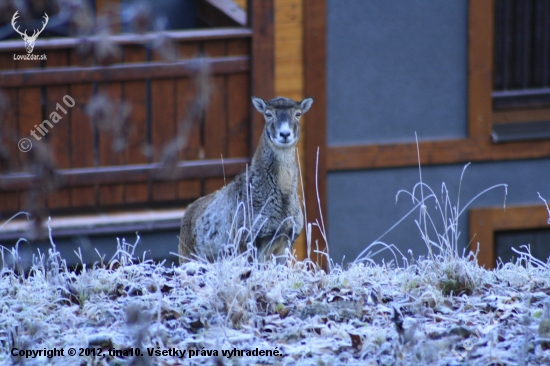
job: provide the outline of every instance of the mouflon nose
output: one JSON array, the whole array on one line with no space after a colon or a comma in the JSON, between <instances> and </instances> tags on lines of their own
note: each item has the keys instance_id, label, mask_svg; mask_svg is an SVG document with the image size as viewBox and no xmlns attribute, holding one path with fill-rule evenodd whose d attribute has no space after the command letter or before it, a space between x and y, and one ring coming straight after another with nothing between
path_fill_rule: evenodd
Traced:
<instances>
[{"instance_id":1,"label":"mouflon nose","mask_svg":"<svg viewBox=\"0 0 550 366\"><path fill-rule=\"evenodd\" d=\"M291 133L290 131L281 131L279 134L283 139L285 141L290 137Z\"/></svg>"}]
</instances>

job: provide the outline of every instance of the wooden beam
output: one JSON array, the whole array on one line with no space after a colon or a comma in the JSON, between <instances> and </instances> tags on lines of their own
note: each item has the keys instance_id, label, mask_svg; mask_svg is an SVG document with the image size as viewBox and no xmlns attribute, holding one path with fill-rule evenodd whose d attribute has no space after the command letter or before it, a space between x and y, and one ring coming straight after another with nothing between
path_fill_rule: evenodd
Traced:
<instances>
[{"instance_id":1,"label":"wooden beam","mask_svg":"<svg viewBox=\"0 0 550 366\"><path fill-rule=\"evenodd\" d=\"M273 0L264 0L260 1L248 0L248 25L253 29L251 60L251 95L265 99L270 99L274 97L274 25L274 11ZM251 155L254 154L264 127L264 121L263 116L256 111L250 102L251 114Z\"/></svg>"},{"instance_id":2,"label":"wooden beam","mask_svg":"<svg viewBox=\"0 0 550 366\"><path fill-rule=\"evenodd\" d=\"M420 163L424 165L455 164L472 162L529 159L550 157L550 140L541 141L515 142L494 145L489 142L489 136L485 137L455 140L419 141ZM416 142L406 143L371 145L339 146L329 146L327 156L327 169L331 171L414 166L418 165Z\"/></svg>"},{"instance_id":3,"label":"wooden beam","mask_svg":"<svg viewBox=\"0 0 550 366\"><path fill-rule=\"evenodd\" d=\"M89 214L79 214L67 216L56 215L48 222L48 226L52 229L56 237L60 237L74 235L91 235L127 232L143 231L147 232L155 230L177 229L180 225L185 209L156 209L136 210L117 212L105 212ZM27 232L31 229L34 224L32 221L25 219L15 219L5 224L0 233L0 240L6 241L25 237ZM45 221L42 226L47 229Z\"/></svg>"},{"instance_id":4,"label":"wooden beam","mask_svg":"<svg viewBox=\"0 0 550 366\"><path fill-rule=\"evenodd\" d=\"M101 16L109 16L109 23L112 33L120 33L121 27L121 16L122 14L120 0L96 0L94 1L96 15L95 13L96 18L99 18Z\"/></svg>"},{"instance_id":5,"label":"wooden beam","mask_svg":"<svg viewBox=\"0 0 550 366\"><path fill-rule=\"evenodd\" d=\"M108 66L80 67L54 67L43 69L30 69L15 71L8 71L0 72L0 87L22 87L52 85L72 84L76 81L80 83L126 81L182 77L190 77L196 73L197 60L183 60L174 63L154 62L119 64ZM204 58L204 61L213 75L222 74L242 73L249 70L249 56L234 56L232 57Z\"/></svg>"},{"instance_id":6,"label":"wooden beam","mask_svg":"<svg viewBox=\"0 0 550 366\"><path fill-rule=\"evenodd\" d=\"M493 82L494 18L495 0L469 0L468 55L468 129L469 137L489 139L492 125L492 96Z\"/></svg>"},{"instance_id":7,"label":"wooden beam","mask_svg":"<svg viewBox=\"0 0 550 366\"><path fill-rule=\"evenodd\" d=\"M204 41L221 39L225 40L229 38L248 38L252 37L252 30L248 28L236 27L234 28L226 28L204 29L176 31L167 31L162 33L163 37L167 37L170 40L176 42L199 41ZM101 40L96 36L91 37L67 38L38 39L35 44L35 48L42 50L65 48L74 48L84 42L96 42ZM138 45L144 45L156 39L160 34L152 32L144 34L123 34L111 36L109 40L120 46L133 44ZM5 41L0 41L0 53L7 52L20 52L23 48L20 38L19 40Z\"/></svg>"},{"instance_id":8,"label":"wooden beam","mask_svg":"<svg viewBox=\"0 0 550 366\"><path fill-rule=\"evenodd\" d=\"M314 104L305 116L305 197L307 209L307 221L313 223L318 222L326 228L326 163L328 153L326 139L326 17L326 0L304 0L303 4L304 24L304 96L314 98ZM320 251L327 251L326 242L318 228L312 227L312 250L317 249L316 242ZM326 257L322 255L315 255L312 259L322 266L327 267Z\"/></svg>"},{"instance_id":9,"label":"wooden beam","mask_svg":"<svg viewBox=\"0 0 550 366\"><path fill-rule=\"evenodd\" d=\"M471 209L469 213L469 226L470 251L477 253L479 243L479 250L477 258L478 264L488 269L495 268L496 264L495 256L494 237L493 219L492 214L497 211L494 209Z\"/></svg>"},{"instance_id":10,"label":"wooden beam","mask_svg":"<svg viewBox=\"0 0 550 366\"><path fill-rule=\"evenodd\" d=\"M496 250L494 238L497 231L540 229L548 228L548 213L546 207L542 205L517 206L507 207L505 210L501 207L479 208L470 210L469 229L471 243L470 250L475 253L479 244L478 263L487 268L491 269L496 267Z\"/></svg>"},{"instance_id":11,"label":"wooden beam","mask_svg":"<svg viewBox=\"0 0 550 366\"><path fill-rule=\"evenodd\" d=\"M250 158L232 158L221 160L217 159L209 160L179 162L175 167L171 167L169 172L164 171L163 165L159 163L95 167L57 170L56 172L59 182L59 187L89 186L95 184L131 183L153 181L166 181L188 179L234 176L243 171L250 162ZM35 175L28 173L12 173L0 175L0 188L7 190L19 190L41 185Z\"/></svg>"},{"instance_id":12,"label":"wooden beam","mask_svg":"<svg viewBox=\"0 0 550 366\"><path fill-rule=\"evenodd\" d=\"M494 124L520 123L521 122L548 121L550 121L550 108L540 108L516 109L496 111L493 114L493 120Z\"/></svg>"}]
</instances>

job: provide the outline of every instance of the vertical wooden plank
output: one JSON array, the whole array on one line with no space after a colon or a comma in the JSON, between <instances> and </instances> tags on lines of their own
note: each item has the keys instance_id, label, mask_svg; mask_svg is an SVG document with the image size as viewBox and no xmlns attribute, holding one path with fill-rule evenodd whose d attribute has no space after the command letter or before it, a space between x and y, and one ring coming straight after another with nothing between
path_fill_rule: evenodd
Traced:
<instances>
[{"instance_id":1,"label":"vertical wooden plank","mask_svg":"<svg viewBox=\"0 0 550 366\"><path fill-rule=\"evenodd\" d=\"M87 104L93 95L93 85L89 84L71 84L69 93L78 104L70 110L71 118L70 138L71 152L71 168L77 168L92 167L96 165L96 154L94 144L94 129L90 117L86 114L85 109ZM91 186L89 187L78 187L72 188L71 198L73 207L89 207L97 205L97 186Z\"/></svg>"},{"instance_id":2,"label":"vertical wooden plank","mask_svg":"<svg viewBox=\"0 0 550 366\"><path fill-rule=\"evenodd\" d=\"M228 157L245 157L249 155L250 151L250 106L251 102L250 95L250 78L248 74L233 74L227 76L227 88L228 92L227 111L228 124L227 137L227 151ZM227 54L230 56L249 54L250 46L248 38L239 40L232 40L228 42L227 48Z\"/></svg>"},{"instance_id":3,"label":"vertical wooden plank","mask_svg":"<svg viewBox=\"0 0 550 366\"><path fill-rule=\"evenodd\" d=\"M15 61L13 58L13 52L5 51L1 52L0 53L0 70L16 70L17 66L16 62L23 62L21 61Z\"/></svg>"},{"instance_id":4,"label":"vertical wooden plank","mask_svg":"<svg viewBox=\"0 0 550 366\"><path fill-rule=\"evenodd\" d=\"M17 99L18 101L17 110L19 137L32 139L33 144L39 144L32 136L31 132L34 132L40 142L47 144L49 138L47 132L39 132L40 130L35 127L42 123L42 93L40 87L26 87L17 89ZM23 209L34 211L39 208L42 208L43 202L43 196L39 197L31 197L30 192L20 195L20 204ZM17 69L40 68L40 61L28 61L18 60ZM34 152L30 151L26 153L20 153L20 162L24 167L24 164L36 150L36 145Z\"/></svg>"},{"instance_id":5,"label":"vertical wooden plank","mask_svg":"<svg viewBox=\"0 0 550 366\"><path fill-rule=\"evenodd\" d=\"M227 48L226 54L229 56L234 56L243 55L247 56L250 55L251 49L251 40L248 38L239 38L235 39L231 39L227 41L226 49Z\"/></svg>"},{"instance_id":6,"label":"vertical wooden plank","mask_svg":"<svg viewBox=\"0 0 550 366\"><path fill-rule=\"evenodd\" d=\"M494 268L496 263L494 243L493 209L473 209L469 213L470 251L476 253L479 244L479 251L477 259L479 265L489 269Z\"/></svg>"},{"instance_id":7,"label":"vertical wooden plank","mask_svg":"<svg viewBox=\"0 0 550 366\"><path fill-rule=\"evenodd\" d=\"M176 113L178 124L177 134L182 133L181 128L184 128L182 122L185 118L189 118L191 112L189 108L197 96L198 89L195 81L188 78L181 78L176 81L176 97L177 111ZM192 125L187 132L187 143L179 153L179 160L196 160L200 158L201 142L201 128L202 118L200 117L193 121ZM182 180L177 183L177 199L194 199L201 195L201 179L192 179L190 180ZM199 52L199 44L195 42L191 43L182 43L179 45L180 55L184 58L189 58L196 57Z\"/></svg>"},{"instance_id":8,"label":"vertical wooden plank","mask_svg":"<svg viewBox=\"0 0 550 366\"><path fill-rule=\"evenodd\" d=\"M179 55L181 59L190 59L198 57L200 53L200 43L196 41L196 42L185 41L178 44L179 51Z\"/></svg>"},{"instance_id":9,"label":"vertical wooden plank","mask_svg":"<svg viewBox=\"0 0 550 366\"><path fill-rule=\"evenodd\" d=\"M305 76L304 89L306 97L313 97L315 101L312 107L305 116L305 157L306 161L305 174L305 197L307 205L307 218L309 222L324 222L324 228L327 228L326 216L322 216L326 211L326 156L327 152L326 135L326 83L325 79L326 61L326 1L304 0L304 66ZM318 241L319 250L323 251L327 250L326 243L318 229L314 227L312 231L312 244L314 249ZM317 263L326 268L326 256L318 255L316 259ZM320 205L318 205L317 197L319 195Z\"/></svg>"},{"instance_id":10,"label":"vertical wooden plank","mask_svg":"<svg viewBox=\"0 0 550 366\"><path fill-rule=\"evenodd\" d=\"M193 87L194 81L187 78L176 80L177 96L177 106L178 134L182 133L181 130L182 126L181 121L188 117L190 104L196 96L196 88ZM198 160L201 148L200 134L201 128L200 119L194 121L192 126L188 129L187 136L187 144L182 149L179 154L179 160ZM177 186L177 198L182 199L192 199L201 196L201 179L179 180Z\"/></svg>"},{"instance_id":11,"label":"vertical wooden plank","mask_svg":"<svg viewBox=\"0 0 550 366\"><path fill-rule=\"evenodd\" d=\"M543 10L542 12L544 20L542 26L543 31L542 36L542 46L541 44L542 52L542 73L541 78L543 88L550 85L550 2L543 2Z\"/></svg>"},{"instance_id":12,"label":"vertical wooden plank","mask_svg":"<svg viewBox=\"0 0 550 366\"><path fill-rule=\"evenodd\" d=\"M249 156L250 152L250 106L251 102L250 95L250 77L246 74L235 74L228 76L227 82L227 89L231 91L227 96L228 100L228 133L227 140L228 146L227 151L228 157L244 157Z\"/></svg>"},{"instance_id":13,"label":"vertical wooden plank","mask_svg":"<svg viewBox=\"0 0 550 366\"><path fill-rule=\"evenodd\" d=\"M4 137L8 138L9 142L8 148L9 148L11 171L20 171L24 168L22 163L24 155L18 147L19 140L24 137L29 138L33 138L26 136L20 136L19 129L19 102L18 98L19 92L19 88L15 87L16 88L2 89L9 101L9 106L5 116L7 124L3 125L3 129ZM21 61L15 61L11 52L0 54L0 68L7 70L17 70Z\"/></svg>"},{"instance_id":14,"label":"vertical wooden plank","mask_svg":"<svg viewBox=\"0 0 550 366\"><path fill-rule=\"evenodd\" d=\"M297 100L303 99L303 5L302 0L279 0L275 2L275 28L274 30L275 42L274 48L275 52L275 87L276 95L280 95Z\"/></svg>"},{"instance_id":15,"label":"vertical wooden plank","mask_svg":"<svg viewBox=\"0 0 550 366\"><path fill-rule=\"evenodd\" d=\"M19 138L16 110L17 112L17 91L14 87L7 89L2 89L1 92L5 100L5 109L0 116L1 121L0 128L0 143L5 151L7 161L2 165L1 170L4 173L11 171L16 171L20 169L19 158L19 154L25 154L18 149L17 145ZM6 191L0 190L0 214L10 214L20 210L20 203L19 192L15 191ZM16 65L13 59L13 54L9 53L0 53L0 69L7 70L12 70L16 69Z\"/></svg>"},{"instance_id":16,"label":"vertical wooden plank","mask_svg":"<svg viewBox=\"0 0 550 366\"><path fill-rule=\"evenodd\" d=\"M100 130L99 141L99 166L112 166L124 164L124 152L116 150L113 144L115 140L115 136L112 130L106 131ZM124 184L110 184L108 185L100 185L98 195L99 205L118 205L124 202ZM103 94L107 95L114 108L112 113L119 113L122 100L122 83L98 84L98 94ZM111 117L114 124L116 119L120 118L119 114Z\"/></svg>"},{"instance_id":17,"label":"vertical wooden plank","mask_svg":"<svg viewBox=\"0 0 550 366\"><path fill-rule=\"evenodd\" d=\"M95 6L96 16L99 16L102 11L113 1L110 0L94 0Z\"/></svg>"},{"instance_id":18,"label":"vertical wooden plank","mask_svg":"<svg viewBox=\"0 0 550 366\"><path fill-rule=\"evenodd\" d=\"M147 86L145 81L130 81L124 83L124 101L130 104L132 109L130 120L131 126L130 137L125 152L126 164L138 164L147 163L148 159L143 152L143 148L147 141ZM148 183L130 183L125 185L124 194L124 203L146 202L149 198L149 188ZM141 46L132 46L125 47L124 54L124 59L125 63L138 62L145 62L147 57L145 48Z\"/></svg>"},{"instance_id":19,"label":"vertical wooden plank","mask_svg":"<svg viewBox=\"0 0 550 366\"><path fill-rule=\"evenodd\" d=\"M492 81L493 76L494 40L494 24L495 0L469 0L469 15L468 72L468 127L469 137L485 139L489 144L492 124L492 98L491 94L493 86Z\"/></svg>"},{"instance_id":20,"label":"vertical wooden plank","mask_svg":"<svg viewBox=\"0 0 550 366\"><path fill-rule=\"evenodd\" d=\"M293 23L280 24L280 19L276 16L275 39L275 87L276 95L282 95L297 100L303 98L303 81L304 77L303 52L303 24L300 10L299 14L300 18L292 18ZM292 0L292 5L302 8L302 0ZM281 12L276 9L277 14ZM281 8L281 5L276 6Z\"/></svg>"},{"instance_id":21,"label":"vertical wooden plank","mask_svg":"<svg viewBox=\"0 0 550 366\"><path fill-rule=\"evenodd\" d=\"M176 130L175 81L171 79L156 79L151 81L151 139L154 151L153 160L160 163L165 146L173 140L176 136ZM155 201L159 201L174 200L176 197L177 183L172 180L167 182L156 182L151 184L151 193L150 197ZM155 53L152 60L159 61L163 61L162 57Z\"/></svg>"},{"instance_id":22,"label":"vertical wooden plank","mask_svg":"<svg viewBox=\"0 0 550 366\"><path fill-rule=\"evenodd\" d=\"M95 0L96 17L100 16L104 16L108 15L110 19L110 23L111 31L115 34L120 33L121 11L120 4L120 0Z\"/></svg>"},{"instance_id":23,"label":"vertical wooden plank","mask_svg":"<svg viewBox=\"0 0 550 366\"><path fill-rule=\"evenodd\" d=\"M274 11L273 0L256 1L248 0L247 6L249 19L248 23L253 30L251 57L252 62L251 67L251 92L253 96L259 97L265 99L272 99L274 96L274 33L273 29L274 21ZM250 104L251 116L251 155L254 154L264 127L264 120L262 115L254 111L252 104Z\"/></svg>"},{"instance_id":24,"label":"vertical wooden plank","mask_svg":"<svg viewBox=\"0 0 550 366\"><path fill-rule=\"evenodd\" d=\"M71 147L71 167L76 168L91 167L96 166L97 159L95 145L94 128L91 119L85 110L88 103L93 96L93 84L71 84L69 87L69 93L76 102L76 106L70 109L70 138L69 143ZM97 205L97 186L92 186L88 187L76 187L71 189L71 198L73 207L91 207ZM69 56L71 65L76 65L89 62L88 60L82 60L76 51L71 51Z\"/></svg>"},{"instance_id":25,"label":"vertical wooden plank","mask_svg":"<svg viewBox=\"0 0 550 366\"><path fill-rule=\"evenodd\" d=\"M65 104L63 97L68 94L68 87L65 85L53 85L46 87L46 93L45 120L49 121L53 126L48 134L51 154L57 168L62 169L70 168L71 145L67 142L70 140L70 117L69 112L71 108ZM71 188L63 188L51 193L48 198L48 206L50 209L61 208L69 208L71 205ZM67 66L69 61L68 51L64 50L52 50L48 55L47 67L54 67ZM68 103L71 103L69 99ZM60 119L56 122L59 117Z\"/></svg>"},{"instance_id":26,"label":"vertical wooden plank","mask_svg":"<svg viewBox=\"0 0 550 366\"><path fill-rule=\"evenodd\" d=\"M49 139L47 131L52 130L46 125L42 128L38 128L42 122L42 97L40 87L30 87L28 88L20 88L17 90L18 96L19 135L30 139L33 132L41 142L46 143Z\"/></svg>"},{"instance_id":27,"label":"vertical wooden plank","mask_svg":"<svg viewBox=\"0 0 550 366\"><path fill-rule=\"evenodd\" d=\"M219 159L227 156L226 145L227 128L226 107L226 99L227 94L225 84L225 76L212 76L211 81L212 95L207 109L205 114L204 129L204 143L205 157L208 159ZM207 57L225 56L226 52L226 46L225 41L211 41L204 44L204 51ZM205 180L204 190L207 195L224 186L224 178L211 178Z\"/></svg>"},{"instance_id":28,"label":"vertical wooden plank","mask_svg":"<svg viewBox=\"0 0 550 366\"><path fill-rule=\"evenodd\" d=\"M3 149L2 153L4 162L0 163L0 174L6 173L19 170L18 154L26 154L18 149L18 136L16 116L15 112L17 107L17 93L16 89L11 88L2 90L0 92L5 99L4 101L6 109L0 115L0 148ZM14 213L20 209L20 192L16 191L5 191L0 187L0 215L4 213L10 214ZM31 136L26 138L32 139Z\"/></svg>"}]
</instances>

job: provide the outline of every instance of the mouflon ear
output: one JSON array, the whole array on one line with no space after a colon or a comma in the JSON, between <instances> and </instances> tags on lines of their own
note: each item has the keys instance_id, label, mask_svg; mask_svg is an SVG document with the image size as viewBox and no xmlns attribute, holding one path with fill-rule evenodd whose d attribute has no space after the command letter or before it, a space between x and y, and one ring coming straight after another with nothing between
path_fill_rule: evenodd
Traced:
<instances>
[{"instance_id":1,"label":"mouflon ear","mask_svg":"<svg viewBox=\"0 0 550 366\"><path fill-rule=\"evenodd\" d=\"M265 101L263 99L256 97L252 97L252 102L255 107L260 113L264 113L266 109L267 106Z\"/></svg>"},{"instance_id":2,"label":"mouflon ear","mask_svg":"<svg viewBox=\"0 0 550 366\"><path fill-rule=\"evenodd\" d=\"M307 112L310 108L314 100L312 99L314 98L306 98L300 102L300 107L303 113Z\"/></svg>"}]
</instances>

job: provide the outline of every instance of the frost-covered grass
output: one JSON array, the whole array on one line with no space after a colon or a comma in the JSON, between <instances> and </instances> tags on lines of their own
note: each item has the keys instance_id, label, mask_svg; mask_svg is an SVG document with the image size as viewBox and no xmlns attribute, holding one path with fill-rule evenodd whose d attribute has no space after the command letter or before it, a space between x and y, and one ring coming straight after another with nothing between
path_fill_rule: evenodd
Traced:
<instances>
[{"instance_id":1,"label":"frost-covered grass","mask_svg":"<svg viewBox=\"0 0 550 366\"><path fill-rule=\"evenodd\" d=\"M69 269L55 248L55 237L49 253L37 256L30 271L24 272L17 265L17 251L4 249L0 283L0 364L127 365L223 365L499 365L538 365L550 363L550 264L532 258L527 247L519 248L516 263L500 263L496 270L487 270L476 265L475 253L461 252L458 247L458 222L468 205L451 204L446 187L442 185L442 203L437 194L420 180L411 192L398 192L411 198L419 229L428 249L428 256L417 258L377 241L345 269L331 262L327 272L308 260L300 262L290 258L285 266L259 263L249 258L254 252L226 256L215 263L192 261L178 267L167 268L161 264L137 260L138 245L122 241L115 256L109 261L99 260L92 266L83 265L77 274ZM13 347L22 350L64 349L65 356L24 359L10 354ZM373 247L393 251L395 262L380 265L371 260ZM99 349L105 356L67 356L70 347ZM121 351L139 348L144 356L108 355L109 348ZM437 207L431 214L427 207ZM322 222L314 224L322 229ZM310 238L311 224L307 229Z\"/></svg>"}]
</instances>

